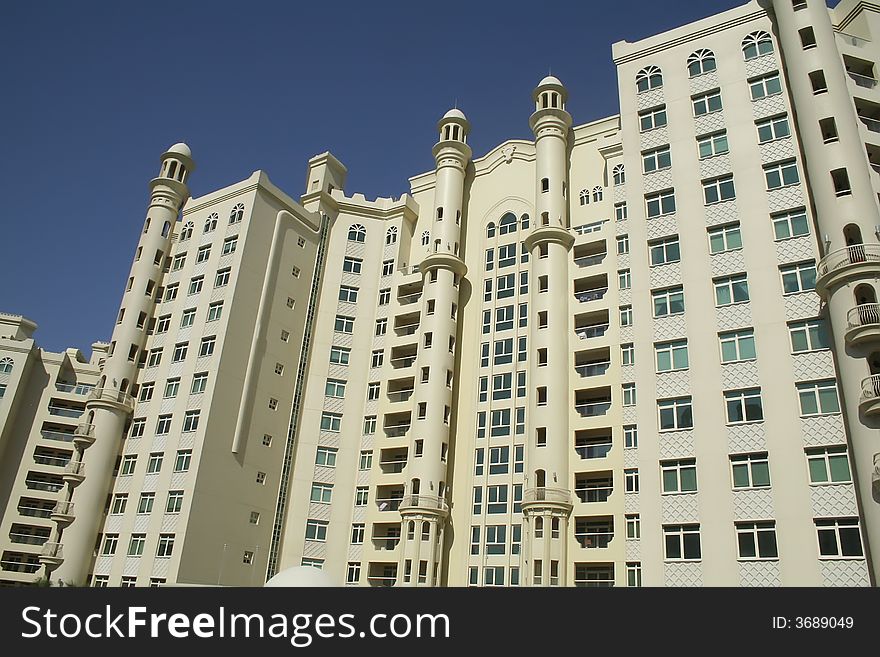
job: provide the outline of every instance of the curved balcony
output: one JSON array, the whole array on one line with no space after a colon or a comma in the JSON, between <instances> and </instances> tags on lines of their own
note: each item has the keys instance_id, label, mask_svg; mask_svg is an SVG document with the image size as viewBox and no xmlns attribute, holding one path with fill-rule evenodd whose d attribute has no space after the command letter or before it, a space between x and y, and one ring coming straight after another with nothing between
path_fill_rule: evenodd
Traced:
<instances>
[{"instance_id":1,"label":"curved balcony","mask_svg":"<svg viewBox=\"0 0 880 657\"><path fill-rule=\"evenodd\" d=\"M408 511L425 511L425 510L443 513L448 513L448 506L446 500L437 496L422 494L410 494L404 496L400 503L399 508L401 512Z\"/></svg>"},{"instance_id":2,"label":"curved balcony","mask_svg":"<svg viewBox=\"0 0 880 657\"><path fill-rule=\"evenodd\" d=\"M569 511L573 506L569 489L542 487L531 487L524 490L522 504L523 512L532 507L562 507Z\"/></svg>"},{"instance_id":3,"label":"curved balcony","mask_svg":"<svg viewBox=\"0 0 880 657\"><path fill-rule=\"evenodd\" d=\"M845 334L846 344L857 345L872 341L880 340L880 304L872 303L857 306L849 311L847 317L847 328Z\"/></svg>"},{"instance_id":4,"label":"curved balcony","mask_svg":"<svg viewBox=\"0 0 880 657\"><path fill-rule=\"evenodd\" d=\"M55 507L51 512L50 518L59 525L66 526L72 523L74 519L74 503L71 501L58 501Z\"/></svg>"},{"instance_id":5,"label":"curved balcony","mask_svg":"<svg viewBox=\"0 0 880 657\"><path fill-rule=\"evenodd\" d=\"M867 416L880 417L880 374L876 374L866 378L862 382L862 391L859 404L859 410Z\"/></svg>"},{"instance_id":6,"label":"curved balcony","mask_svg":"<svg viewBox=\"0 0 880 657\"><path fill-rule=\"evenodd\" d=\"M77 486L85 479L84 466L83 462L75 462L71 461L66 467L63 475L63 479L72 486Z\"/></svg>"},{"instance_id":7,"label":"curved balcony","mask_svg":"<svg viewBox=\"0 0 880 657\"><path fill-rule=\"evenodd\" d=\"M816 291L823 296L827 296L831 289L850 281L860 279L871 279L880 276L880 244L855 244L829 253L819 261L817 268Z\"/></svg>"},{"instance_id":8,"label":"curved balcony","mask_svg":"<svg viewBox=\"0 0 880 657\"><path fill-rule=\"evenodd\" d=\"M62 544L55 542L46 542L43 545L39 558L40 562L49 568L53 568L59 566L63 561L63 553Z\"/></svg>"},{"instance_id":9,"label":"curved balcony","mask_svg":"<svg viewBox=\"0 0 880 657\"><path fill-rule=\"evenodd\" d=\"M134 398L129 394L118 390L114 390L106 388L95 388L89 394L87 402L87 406L95 404L108 406L126 411L127 412L132 412L134 407Z\"/></svg>"},{"instance_id":10,"label":"curved balcony","mask_svg":"<svg viewBox=\"0 0 880 657\"><path fill-rule=\"evenodd\" d=\"M84 423L80 423L76 428L73 435L73 443L82 450L92 445L95 441L94 428L95 430L94 424Z\"/></svg>"}]
</instances>

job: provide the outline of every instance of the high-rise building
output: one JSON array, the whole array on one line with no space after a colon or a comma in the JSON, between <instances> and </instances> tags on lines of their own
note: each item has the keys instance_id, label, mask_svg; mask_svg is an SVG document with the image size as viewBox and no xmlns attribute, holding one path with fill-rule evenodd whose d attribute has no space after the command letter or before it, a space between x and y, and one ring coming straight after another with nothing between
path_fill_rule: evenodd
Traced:
<instances>
[{"instance_id":1,"label":"high-rise building","mask_svg":"<svg viewBox=\"0 0 880 657\"><path fill-rule=\"evenodd\" d=\"M290 565L323 568L338 584L378 586L858 586L876 584L880 567L880 102L877 79L880 7L848 0L829 10L821 0L764 0L632 43L614 43L621 114L586 124L574 124L564 83L550 75L533 90L532 140L510 140L475 158L467 141L472 127L461 110L449 110L438 123L434 170L410 178L411 194L373 200L345 191L346 168L328 152L310 159L305 193L297 203L262 174L199 198L189 198L187 183L195 163L187 146L178 143L164 154L104 365L79 366L91 389L65 455L43 454L37 421L1 405L25 431L0 433L4 454L3 581L19 583L38 576L99 586L183 584L257 585ZM44 458L64 458L67 470L51 496L25 489ZM45 404L50 378L27 394ZM12 385L0 359L0 392Z\"/></svg>"}]
</instances>

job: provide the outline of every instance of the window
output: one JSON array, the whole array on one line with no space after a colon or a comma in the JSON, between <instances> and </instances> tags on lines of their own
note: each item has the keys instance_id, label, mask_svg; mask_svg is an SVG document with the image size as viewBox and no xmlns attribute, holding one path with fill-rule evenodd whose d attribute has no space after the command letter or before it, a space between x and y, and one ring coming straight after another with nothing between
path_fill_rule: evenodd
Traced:
<instances>
[{"instance_id":1,"label":"window","mask_svg":"<svg viewBox=\"0 0 880 657\"><path fill-rule=\"evenodd\" d=\"M381 318L376 320L375 329L375 336L384 336L387 332L388 318Z\"/></svg>"},{"instance_id":2,"label":"window","mask_svg":"<svg viewBox=\"0 0 880 657\"><path fill-rule=\"evenodd\" d=\"M355 545L359 545L363 544L365 536L365 523L352 523L351 540L351 544Z\"/></svg>"},{"instance_id":3,"label":"window","mask_svg":"<svg viewBox=\"0 0 880 657\"><path fill-rule=\"evenodd\" d=\"M626 202L614 204L615 221L623 221L627 219L627 207Z\"/></svg>"},{"instance_id":4,"label":"window","mask_svg":"<svg viewBox=\"0 0 880 657\"><path fill-rule=\"evenodd\" d=\"M622 386L622 406L636 406L636 383L624 383Z\"/></svg>"},{"instance_id":5,"label":"window","mask_svg":"<svg viewBox=\"0 0 880 657\"><path fill-rule=\"evenodd\" d=\"M622 235L616 237L617 254L624 255L629 253L629 244L628 235Z\"/></svg>"},{"instance_id":6,"label":"window","mask_svg":"<svg viewBox=\"0 0 880 657\"><path fill-rule=\"evenodd\" d=\"M137 557L142 556L146 541L146 534L133 534L130 539L127 555Z\"/></svg>"},{"instance_id":7,"label":"window","mask_svg":"<svg viewBox=\"0 0 880 657\"><path fill-rule=\"evenodd\" d=\"M340 398L345 398L346 381L335 379L327 379L325 387L325 396Z\"/></svg>"},{"instance_id":8,"label":"window","mask_svg":"<svg viewBox=\"0 0 880 657\"><path fill-rule=\"evenodd\" d=\"M791 159L786 161L764 166L764 172L768 190L772 190L799 183L799 177L795 160Z\"/></svg>"},{"instance_id":9,"label":"window","mask_svg":"<svg viewBox=\"0 0 880 657\"><path fill-rule=\"evenodd\" d=\"M821 70L817 70L809 73L809 78L814 95L818 95L827 92L827 83L825 79L824 72Z\"/></svg>"},{"instance_id":10,"label":"window","mask_svg":"<svg viewBox=\"0 0 880 657\"><path fill-rule=\"evenodd\" d=\"M363 243L365 242L366 233L366 229L362 225L358 224L354 224L349 227L347 239L354 242Z\"/></svg>"},{"instance_id":11,"label":"window","mask_svg":"<svg viewBox=\"0 0 880 657\"><path fill-rule=\"evenodd\" d=\"M851 194L851 186L848 178L848 174L846 168L840 168L831 171L830 173L836 196L843 196Z\"/></svg>"},{"instance_id":12,"label":"window","mask_svg":"<svg viewBox=\"0 0 880 657\"><path fill-rule=\"evenodd\" d=\"M198 276L191 279L188 291L188 295L194 295L199 293L202 289L203 284L204 280L204 276Z\"/></svg>"},{"instance_id":13,"label":"window","mask_svg":"<svg viewBox=\"0 0 880 657\"><path fill-rule=\"evenodd\" d=\"M840 407L835 380L805 382L796 384L800 404L801 416L807 416L840 413Z\"/></svg>"},{"instance_id":14,"label":"window","mask_svg":"<svg viewBox=\"0 0 880 657\"><path fill-rule=\"evenodd\" d=\"M306 540L318 541L322 542L326 541L327 528L330 522L319 520L307 519L305 536Z\"/></svg>"},{"instance_id":15,"label":"window","mask_svg":"<svg viewBox=\"0 0 880 657\"><path fill-rule=\"evenodd\" d=\"M508 364L513 362L513 338L507 338L507 339L495 341L494 346L494 364L497 365Z\"/></svg>"},{"instance_id":16,"label":"window","mask_svg":"<svg viewBox=\"0 0 880 657\"><path fill-rule=\"evenodd\" d=\"M705 49L701 49L690 55L687 61L688 73L691 78L716 70L716 61L713 52Z\"/></svg>"},{"instance_id":17,"label":"window","mask_svg":"<svg viewBox=\"0 0 880 657\"><path fill-rule=\"evenodd\" d=\"M351 349L346 347L332 346L330 352L330 363L344 365L348 365L350 356Z\"/></svg>"},{"instance_id":18,"label":"window","mask_svg":"<svg viewBox=\"0 0 880 657\"><path fill-rule=\"evenodd\" d=\"M135 469L137 459L137 455L127 455L123 457L121 466L120 475L123 476L128 476L133 474Z\"/></svg>"},{"instance_id":19,"label":"window","mask_svg":"<svg viewBox=\"0 0 880 657\"><path fill-rule=\"evenodd\" d=\"M221 255L229 255L235 252L237 245L237 241L238 237L237 235L225 239L222 246L222 250Z\"/></svg>"},{"instance_id":20,"label":"window","mask_svg":"<svg viewBox=\"0 0 880 657\"><path fill-rule=\"evenodd\" d=\"M815 519L820 557L862 557L863 555L858 518L832 518L820 519Z\"/></svg>"},{"instance_id":21,"label":"window","mask_svg":"<svg viewBox=\"0 0 880 657\"><path fill-rule=\"evenodd\" d=\"M665 316L683 313L685 309L683 289L681 286L659 290L653 290L652 295L654 311L654 317L658 318Z\"/></svg>"},{"instance_id":22,"label":"window","mask_svg":"<svg viewBox=\"0 0 880 657\"><path fill-rule=\"evenodd\" d=\"M200 247L197 251L196 264L205 262L209 259L210 255L211 245L210 244Z\"/></svg>"},{"instance_id":23,"label":"window","mask_svg":"<svg viewBox=\"0 0 880 657\"><path fill-rule=\"evenodd\" d=\"M505 483L504 485L497 485L487 486L487 514L503 514L508 512L508 487Z\"/></svg>"},{"instance_id":24,"label":"window","mask_svg":"<svg viewBox=\"0 0 880 657\"><path fill-rule=\"evenodd\" d=\"M621 364L625 366L628 365L634 365L635 361L635 357L634 346L631 342L627 344L623 344L620 346L621 352Z\"/></svg>"},{"instance_id":25,"label":"window","mask_svg":"<svg viewBox=\"0 0 880 657\"><path fill-rule=\"evenodd\" d=\"M353 333L354 318L340 315L336 315L335 321L334 330L341 333L349 334Z\"/></svg>"},{"instance_id":26,"label":"window","mask_svg":"<svg viewBox=\"0 0 880 657\"><path fill-rule=\"evenodd\" d=\"M496 295L496 299L508 298L514 296L516 288L516 278L515 274L509 274L497 277Z\"/></svg>"},{"instance_id":27,"label":"window","mask_svg":"<svg viewBox=\"0 0 880 657\"><path fill-rule=\"evenodd\" d=\"M492 270L494 267L494 248L486 249L485 256L485 270L488 271Z\"/></svg>"},{"instance_id":28,"label":"window","mask_svg":"<svg viewBox=\"0 0 880 657\"><path fill-rule=\"evenodd\" d=\"M716 179L702 181L704 196L704 202L707 205L735 199L735 192L733 179L733 175L727 175Z\"/></svg>"},{"instance_id":29,"label":"window","mask_svg":"<svg viewBox=\"0 0 880 657\"><path fill-rule=\"evenodd\" d=\"M196 308L191 308L183 311L181 318L180 328L184 328L191 327L194 323L196 312Z\"/></svg>"},{"instance_id":30,"label":"window","mask_svg":"<svg viewBox=\"0 0 880 657\"><path fill-rule=\"evenodd\" d=\"M372 461L373 455L372 451L365 450L367 451L361 451L359 457L359 471L367 471L371 469L372 465Z\"/></svg>"},{"instance_id":31,"label":"window","mask_svg":"<svg viewBox=\"0 0 880 657\"><path fill-rule=\"evenodd\" d=\"M146 422L146 418L135 418L132 422L129 437L133 439L143 437L145 432Z\"/></svg>"},{"instance_id":32,"label":"window","mask_svg":"<svg viewBox=\"0 0 880 657\"><path fill-rule=\"evenodd\" d=\"M510 435L510 420L511 416L510 409L500 409L491 411L491 420L490 435L494 437Z\"/></svg>"},{"instance_id":33,"label":"window","mask_svg":"<svg viewBox=\"0 0 880 657\"><path fill-rule=\"evenodd\" d=\"M159 317L155 327L155 334L161 334L165 333L169 330L170 324L171 315L166 315Z\"/></svg>"},{"instance_id":34,"label":"window","mask_svg":"<svg viewBox=\"0 0 880 657\"><path fill-rule=\"evenodd\" d=\"M101 554L105 556L110 556L115 554L118 543L119 534L105 534Z\"/></svg>"},{"instance_id":35,"label":"window","mask_svg":"<svg viewBox=\"0 0 880 657\"><path fill-rule=\"evenodd\" d=\"M739 522L735 523L738 547L738 558L743 559L753 560L768 559L776 559L778 556L775 527L775 521L766 521L762 522Z\"/></svg>"},{"instance_id":36,"label":"window","mask_svg":"<svg viewBox=\"0 0 880 657\"><path fill-rule=\"evenodd\" d=\"M649 242L649 246L650 262L651 266L661 265L680 261L680 248L679 239L677 235L672 236Z\"/></svg>"},{"instance_id":37,"label":"window","mask_svg":"<svg viewBox=\"0 0 880 657\"><path fill-rule=\"evenodd\" d=\"M388 245L396 244L398 235L398 230L396 226L392 226L386 231L385 244Z\"/></svg>"},{"instance_id":38,"label":"window","mask_svg":"<svg viewBox=\"0 0 880 657\"><path fill-rule=\"evenodd\" d=\"M200 415L200 410L191 410L185 412L183 427L182 432L189 432L196 431L198 427Z\"/></svg>"},{"instance_id":39,"label":"window","mask_svg":"<svg viewBox=\"0 0 880 657\"><path fill-rule=\"evenodd\" d=\"M625 515L626 538L630 540L635 540L640 539L640 516L637 514Z\"/></svg>"},{"instance_id":40,"label":"window","mask_svg":"<svg viewBox=\"0 0 880 657\"><path fill-rule=\"evenodd\" d=\"M172 357L172 363L176 363L185 360L188 352L188 343L178 343L175 345Z\"/></svg>"},{"instance_id":41,"label":"window","mask_svg":"<svg viewBox=\"0 0 880 657\"><path fill-rule=\"evenodd\" d=\"M667 114L665 104L661 106L639 112L639 120L640 132L644 132L659 128L667 125ZM621 169L620 183L615 177L615 185L623 184L624 180L623 169L623 165L618 165Z\"/></svg>"},{"instance_id":42,"label":"window","mask_svg":"<svg viewBox=\"0 0 880 657\"><path fill-rule=\"evenodd\" d=\"M813 261L806 262L780 267L780 271L782 278L783 294L791 294L808 291L815 289L816 275L816 267Z\"/></svg>"},{"instance_id":43,"label":"window","mask_svg":"<svg viewBox=\"0 0 880 657\"><path fill-rule=\"evenodd\" d=\"M624 447L627 449L638 448L638 434L636 425L624 425L623 429L624 433Z\"/></svg>"},{"instance_id":44,"label":"window","mask_svg":"<svg viewBox=\"0 0 880 657\"><path fill-rule=\"evenodd\" d=\"M311 502L329 504L331 500L333 485L325 483L313 483L311 489L311 494L310 498Z\"/></svg>"},{"instance_id":45,"label":"window","mask_svg":"<svg viewBox=\"0 0 880 657\"><path fill-rule=\"evenodd\" d=\"M848 458L847 448L844 444L840 446L809 448L805 450L807 460L810 482L812 484L841 483L848 483L852 481Z\"/></svg>"},{"instance_id":46,"label":"window","mask_svg":"<svg viewBox=\"0 0 880 657\"><path fill-rule=\"evenodd\" d=\"M727 225L709 229L708 232L710 251L711 254L740 249L742 248L742 240L739 222Z\"/></svg>"},{"instance_id":47,"label":"window","mask_svg":"<svg viewBox=\"0 0 880 657\"><path fill-rule=\"evenodd\" d=\"M663 372L686 369L689 367L688 358L687 340L680 340L671 342L655 343L656 366L657 372Z\"/></svg>"},{"instance_id":48,"label":"window","mask_svg":"<svg viewBox=\"0 0 880 657\"><path fill-rule=\"evenodd\" d=\"M766 452L735 455L730 455L733 489L770 487L770 481L768 456Z\"/></svg>"},{"instance_id":49,"label":"window","mask_svg":"<svg viewBox=\"0 0 880 657\"><path fill-rule=\"evenodd\" d=\"M682 397L682 398L658 400L659 430L664 431L687 429L693 428L692 402L690 397Z\"/></svg>"},{"instance_id":50,"label":"window","mask_svg":"<svg viewBox=\"0 0 880 657\"><path fill-rule=\"evenodd\" d=\"M172 415L160 415L157 420L156 430L155 431L156 435L167 435L170 431Z\"/></svg>"},{"instance_id":51,"label":"window","mask_svg":"<svg viewBox=\"0 0 880 657\"><path fill-rule=\"evenodd\" d=\"M774 72L756 79L749 80L749 84L751 99L755 101L762 99L766 97L781 93L781 84L778 72Z\"/></svg>"},{"instance_id":52,"label":"window","mask_svg":"<svg viewBox=\"0 0 880 657\"><path fill-rule=\"evenodd\" d=\"M229 218L229 224L237 223L241 221L243 217L245 207L243 203L237 203L233 208L230 213Z\"/></svg>"},{"instance_id":53,"label":"window","mask_svg":"<svg viewBox=\"0 0 880 657\"><path fill-rule=\"evenodd\" d=\"M767 32L761 31L751 33L744 38L741 45L745 61L772 53L774 49L771 37Z\"/></svg>"},{"instance_id":54,"label":"window","mask_svg":"<svg viewBox=\"0 0 880 657\"><path fill-rule=\"evenodd\" d=\"M358 258L350 257L345 257L343 263L343 272L348 273L357 274L361 274L362 264L362 260Z\"/></svg>"},{"instance_id":55,"label":"window","mask_svg":"<svg viewBox=\"0 0 880 657\"><path fill-rule=\"evenodd\" d=\"M394 261L395 260L392 259L383 261L382 266L382 276L389 276L393 274L394 268Z\"/></svg>"},{"instance_id":56,"label":"window","mask_svg":"<svg viewBox=\"0 0 880 657\"><path fill-rule=\"evenodd\" d=\"M744 330L720 333L719 337L721 352L721 363L727 363L736 362L746 360L753 360L756 356L755 341L753 328Z\"/></svg>"},{"instance_id":57,"label":"window","mask_svg":"<svg viewBox=\"0 0 880 657\"><path fill-rule=\"evenodd\" d=\"M282 342L288 342L290 335L291 334L287 331L282 329L280 333L280 338Z\"/></svg>"},{"instance_id":58,"label":"window","mask_svg":"<svg viewBox=\"0 0 880 657\"><path fill-rule=\"evenodd\" d=\"M181 511L184 497L184 491L180 490L168 491L165 513L178 513Z\"/></svg>"},{"instance_id":59,"label":"window","mask_svg":"<svg viewBox=\"0 0 880 657\"><path fill-rule=\"evenodd\" d=\"M174 256L172 263L171 271L178 271L182 269L185 263L186 257L186 253L181 253Z\"/></svg>"},{"instance_id":60,"label":"window","mask_svg":"<svg viewBox=\"0 0 880 657\"><path fill-rule=\"evenodd\" d=\"M154 367L159 365L161 361L162 352L162 348L157 348L149 351L149 354L147 363L147 367Z\"/></svg>"},{"instance_id":61,"label":"window","mask_svg":"<svg viewBox=\"0 0 880 657\"><path fill-rule=\"evenodd\" d=\"M144 492L140 494L137 513L140 514L148 514L152 512L153 505L155 498L155 493L151 492Z\"/></svg>"},{"instance_id":62,"label":"window","mask_svg":"<svg viewBox=\"0 0 880 657\"><path fill-rule=\"evenodd\" d=\"M340 428L342 415L337 413L323 412L322 414L320 427L322 431L339 432Z\"/></svg>"},{"instance_id":63,"label":"window","mask_svg":"<svg viewBox=\"0 0 880 657\"><path fill-rule=\"evenodd\" d=\"M666 145L659 148L648 151L642 152L643 172L647 174L656 171L668 168L671 166L670 146Z\"/></svg>"},{"instance_id":64,"label":"window","mask_svg":"<svg viewBox=\"0 0 880 657\"><path fill-rule=\"evenodd\" d=\"M428 246L430 242L430 232L428 231L423 231L422 235L421 236L421 245L424 246Z\"/></svg>"},{"instance_id":65,"label":"window","mask_svg":"<svg viewBox=\"0 0 880 657\"><path fill-rule=\"evenodd\" d=\"M648 66L637 73L636 77L637 89L638 93L643 93L653 89L662 87L663 83L661 70L655 66Z\"/></svg>"},{"instance_id":66,"label":"window","mask_svg":"<svg viewBox=\"0 0 880 657\"><path fill-rule=\"evenodd\" d=\"M111 510L111 515L119 515L124 513L127 503L128 496L127 493L117 493L113 495Z\"/></svg>"},{"instance_id":67,"label":"window","mask_svg":"<svg viewBox=\"0 0 880 657\"><path fill-rule=\"evenodd\" d=\"M755 122L759 140L761 144L790 136L790 129L787 115L783 115Z\"/></svg>"},{"instance_id":68,"label":"window","mask_svg":"<svg viewBox=\"0 0 880 657\"><path fill-rule=\"evenodd\" d=\"M375 432L377 424L377 416L365 416L363 426L363 435L373 435Z\"/></svg>"},{"instance_id":69,"label":"window","mask_svg":"<svg viewBox=\"0 0 880 657\"><path fill-rule=\"evenodd\" d=\"M151 400L155 387L155 383L151 382L148 382L141 385L139 397L139 401L144 402Z\"/></svg>"},{"instance_id":70,"label":"window","mask_svg":"<svg viewBox=\"0 0 880 657\"><path fill-rule=\"evenodd\" d=\"M148 459L148 463L146 473L149 474L155 474L160 472L164 459L164 455L160 452L155 453L150 453Z\"/></svg>"},{"instance_id":71,"label":"window","mask_svg":"<svg viewBox=\"0 0 880 657\"><path fill-rule=\"evenodd\" d=\"M367 400L370 401L378 400L380 395L380 382L369 382L367 389Z\"/></svg>"},{"instance_id":72,"label":"window","mask_svg":"<svg viewBox=\"0 0 880 657\"><path fill-rule=\"evenodd\" d=\"M763 414L760 388L751 389L730 391L724 391L727 422L729 424L737 424L749 422L763 421Z\"/></svg>"},{"instance_id":73,"label":"window","mask_svg":"<svg viewBox=\"0 0 880 657\"><path fill-rule=\"evenodd\" d=\"M704 159L727 153L729 152L729 146L726 131L721 131L712 134L697 138L698 150L700 159Z\"/></svg>"},{"instance_id":74,"label":"window","mask_svg":"<svg viewBox=\"0 0 880 657\"><path fill-rule=\"evenodd\" d=\"M512 395L512 373L493 375L492 398L494 400L510 399Z\"/></svg>"},{"instance_id":75,"label":"window","mask_svg":"<svg viewBox=\"0 0 880 657\"><path fill-rule=\"evenodd\" d=\"M174 469L173 471L177 473L188 471L191 464L192 450L178 450L176 454L176 459Z\"/></svg>"},{"instance_id":76,"label":"window","mask_svg":"<svg viewBox=\"0 0 880 657\"><path fill-rule=\"evenodd\" d=\"M683 460L663 461L661 463L662 489L663 493L679 493L696 492L697 488L696 466L695 459L681 459Z\"/></svg>"},{"instance_id":77,"label":"window","mask_svg":"<svg viewBox=\"0 0 880 657\"><path fill-rule=\"evenodd\" d=\"M674 191L672 189L650 194L645 196L647 215L649 219L656 217L674 213L676 208L675 203Z\"/></svg>"},{"instance_id":78,"label":"window","mask_svg":"<svg viewBox=\"0 0 880 657\"><path fill-rule=\"evenodd\" d=\"M625 493L638 493L640 488L639 481L639 470L634 468L635 469L625 469L624 473Z\"/></svg>"},{"instance_id":79,"label":"window","mask_svg":"<svg viewBox=\"0 0 880 657\"><path fill-rule=\"evenodd\" d=\"M219 302L210 303L206 322L208 322L219 320L222 314L223 302L219 300Z\"/></svg>"},{"instance_id":80,"label":"window","mask_svg":"<svg viewBox=\"0 0 880 657\"><path fill-rule=\"evenodd\" d=\"M782 213L771 215L776 241L809 234L809 225L804 207Z\"/></svg>"},{"instance_id":81,"label":"window","mask_svg":"<svg viewBox=\"0 0 880 657\"><path fill-rule=\"evenodd\" d=\"M692 97L692 101L694 116L697 117L713 112L720 111L722 107L720 91L716 89L712 91Z\"/></svg>"},{"instance_id":82,"label":"window","mask_svg":"<svg viewBox=\"0 0 880 657\"><path fill-rule=\"evenodd\" d=\"M518 247L516 243L500 246L498 250L498 267L501 268L514 265L516 264Z\"/></svg>"},{"instance_id":83,"label":"window","mask_svg":"<svg viewBox=\"0 0 880 657\"><path fill-rule=\"evenodd\" d=\"M633 306L629 305L619 307L619 318L621 327L627 326L631 326L633 323L633 318L632 307Z\"/></svg>"},{"instance_id":84,"label":"window","mask_svg":"<svg viewBox=\"0 0 880 657\"><path fill-rule=\"evenodd\" d=\"M216 336L206 336L208 337L203 337L200 343L199 357L206 357L212 355L213 353L216 342Z\"/></svg>"},{"instance_id":85,"label":"window","mask_svg":"<svg viewBox=\"0 0 880 657\"><path fill-rule=\"evenodd\" d=\"M164 299L163 297L164 302L169 302L175 299L177 295L179 287L179 283L173 283L166 286L165 290Z\"/></svg>"},{"instance_id":86,"label":"window","mask_svg":"<svg viewBox=\"0 0 880 657\"><path fill-rule=\"evenodd\" d=\"M207 372L200 373L194 374L191 387L191 394L199 394L204 392L206 388L208 376Z\"/></svg>"},{"instance_id":87,"label":"window","mask_svg":"<svg viewBox=\"0 0 880 657\"><path fill-rule=\"evenodd\" d=\"M737 275L718 278L713 280L716 306L720 307L749 301L749 294L746 274L737 274Z\"/></svg>"},{"instance_id":88,"label":"window","mask_svg":"<svg viewBox=\"0 0 880 657\"><path fill-rule=\"evenodd\" d=\"M514 320L514 305L496 307L495 326L495 331L501 331L511 329L513 328Z\"/></svg>"},{"instance_id":89,"label":"window","mask_svg":"<svg viewBox=\"0 0 880 657\"><path fill-rule=\"evenodd\" d=\"M788 323L789 332L792 348L792 352L796 353L826 349L830 348L830 339L824 321L817 319Z\"/></svg>"},{"instance_id":90,"label":"window","mask_svg":"<svg viewBox=\"0 0 880 657\"><path fill-rule=\"evenodd\" d=\"M588 189L584 189L580 191L579 198L580 205L585 205L589 204L590 200L590 193Z\"/></svg>"},{"instance_id":91,"label":"window","mask_svg":"<svg viewBox=\"0 0 880 657\"><path fill-rule=\"evenodd\" d=\"M507 525L486 525L486 555L503 555L506 551L506 545ZM502 582L503 584L503 575Z\"/></svg>"},{"instance_id":92,"label":"window","mask_svg":"<svg viewBox=\"0 0 880 657\"><path fill-rule=\"evenodd\" d=\"M666 561L698 560L701 558L700 537L699 524L691 525L663 525L665 556Z\"/></svg>"},{"instance_id":93,"label":"window","mask_svg":"<svg viewBox=\"0 0 880 657\"><path fill-rule=\"evenodd\" d=\"M158 543L156 556L160 558L166 558L172 556L174 544L174 534L160 534Z\"/></svg>"},{"instance_id":94,"label":"window","mask_svg":"<svg viewBox=\"0 0 880 657\"><path fill-rule=\"evenodd\" d=\"M340 286L339 295L338 294L339 301L351 303L357 303L358 293L358 288L349 286Z\"/></svg>"}]
</instances>

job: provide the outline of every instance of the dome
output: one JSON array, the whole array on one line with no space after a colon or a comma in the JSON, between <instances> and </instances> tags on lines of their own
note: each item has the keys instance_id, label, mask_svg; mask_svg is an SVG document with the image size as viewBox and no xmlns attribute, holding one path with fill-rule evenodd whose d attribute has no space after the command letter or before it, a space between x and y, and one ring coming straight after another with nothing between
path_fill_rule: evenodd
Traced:
<instances>
[{"instance_id":1,"label":"dome","mask_svg":"<svg viewBox=\"0 0 880 657\"><path fill-rule=\"evenodd\" d=\"M330 574L320 569L309 566L296 566L284 570L278 573L265 583L263 587L334 587L338 585Z\"/></svg>"},{"instance_id":2,"label":"dome","mask_svg":"<svg viewBox=\"0 0 880 657\"><path fill-rule=\"evenodd\" d=\"M442 120L451 119L455 119L466 120L465 114L456 108L451 109L444 115Z\"/></svg>"},{"instance_id":3,"label":"dome","mask_svg":"<svg viewBox=\"0 0 880 657\"><path fill-rule=\"evenodd\" d=\"M192 158L192 153L190 149L187 144L180 142L175 144L168 148L166 152L171 153L175 153L180 154L188 158Z\"/></svg>"},{"instance_id":4,"label":"dome","mask_svg":"<svg viewBox=\"0 0 880 657\"><path fill-rule=\"evenodd\" d=\"M551 86L555 86L564 87L563 83L556 77L551 75L549 75L542 79L538 85L538 87Z\"/></svg>"}]
</instances>

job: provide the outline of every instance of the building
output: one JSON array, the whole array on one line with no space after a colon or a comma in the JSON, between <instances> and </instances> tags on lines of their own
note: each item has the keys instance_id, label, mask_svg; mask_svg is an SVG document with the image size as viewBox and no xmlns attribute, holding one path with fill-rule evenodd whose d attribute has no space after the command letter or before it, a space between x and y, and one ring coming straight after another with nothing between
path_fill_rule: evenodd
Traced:
<instances>
[{"instance_id":1,"label":"building","mask_svg":"<svg viewBox=\"0 0 880 657\"><path fill-rule=\"evenodd\" d=\"M562 82L549 75L533 91L532 140L510 140L475 158L468 144L470 122L455 108L439 120L434 170L410 178L411 193L395 200L345 193L346 168L328 152L309 160L305 194L295 202L262 174L200 198L188 198L187 180L195 164L187 146L178 143L164 154L105 363L85 406L60 504L73 503L75 514L57 513L39 558L51 578L94 585L259 584L288 566L320 566L340 584L378 586L803 586L876 584L880 569L880 280L880 99L877 82L880 5L846 0L829 10L821 0L768 0L749 4L637 42L614 44L621 114L577 126Z\"/></svg>"}]
</instances>

